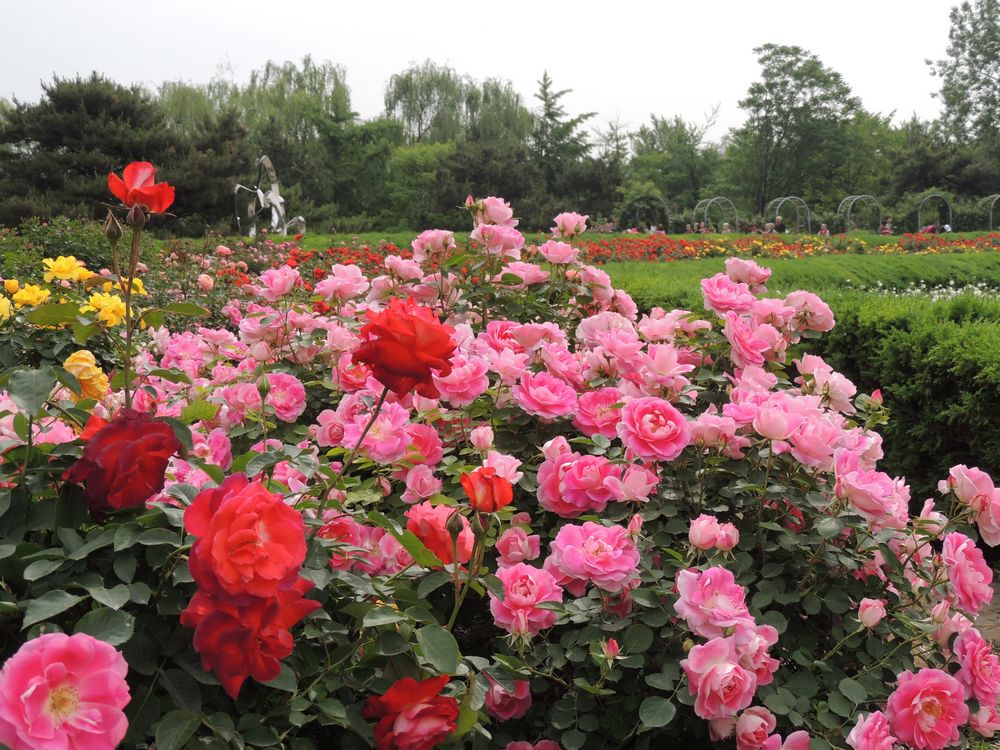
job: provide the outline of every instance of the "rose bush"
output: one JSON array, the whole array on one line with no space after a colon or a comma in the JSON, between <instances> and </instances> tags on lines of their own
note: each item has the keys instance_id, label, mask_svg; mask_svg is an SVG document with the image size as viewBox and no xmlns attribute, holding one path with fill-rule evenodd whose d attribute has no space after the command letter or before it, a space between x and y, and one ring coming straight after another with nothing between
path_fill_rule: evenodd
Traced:
<instances>
[{"instance_id":1,"label":"rose bush","mask_svg":"<svg viewBox=\"0 0 1000 750\"><path fill-rule=\"evenodd\" d=\"M228 326L180 325L169 315L199 315L195 305L139 310L139 255L113 252L124 307L119 328L97 322L85 299L70 297L12 314L2 325L71 332L79 344L106 336L125 358L109 364L108 389L83 389L100 380L89 361L4 373L0 398L0 561L4 700L22 700L26 684L46 685L32 714L0 730L51 741L71 732L84 694L64 678L82 667L75 648L37 661L46 638L97 639L101 669L127 670L128 689L105 685L87 748L115 747L127 716L126 742L156 741L160 750L199 747L555 748L658 747L668 743L740 748L945 747L972 731L989 737L999 726L997 661L974 625L992 595L992 575L974 539L996 542L1000 494L984 472L956 466L935 499L914 505L905 481L880 473L882 405L806 351L809 340L834 325L831 310L807 291L768 299L765 271L743 261L704 284L705 312L640 310L572 249L587 217L561 213L546 250L525 245L510 205L492 198L468 201L478 245L459 246L447 232L422 233L410 259L390 255L376 275L338 267L311 290L296 268L283 263L248 280L224 308ZM138 234L157 200L134 198L125 222Z\"/></svg>"}]
</instances>

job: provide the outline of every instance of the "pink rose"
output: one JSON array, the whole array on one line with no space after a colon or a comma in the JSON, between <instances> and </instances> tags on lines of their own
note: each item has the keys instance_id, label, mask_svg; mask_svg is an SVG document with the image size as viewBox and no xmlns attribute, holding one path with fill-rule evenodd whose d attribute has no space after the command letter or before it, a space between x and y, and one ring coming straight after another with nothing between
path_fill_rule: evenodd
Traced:
<instances>
[{"instance_id":1,"label":"pink rose","mask_svg":"<svg viewBox=\"0 0 1000 750\"><path fill-rule=\"evenodd\" d=\"M631 400L623 407L621 420L617 427L618 434L627 448L640 457L646 459L668 461L675 459L690 442L690 428L684 416L667 401L653 397L643 397Z\"/></svg>"},{"instance_id":2,"label":"pink rose","mask_svg":"<svg viewBox=\"0 0 1000 750\"><path fill-rule=\"evenodd\" d=\"M773 675L780 665L778 660L770 656L769 649L778 642L778 634L776 629L769 625L756 625L742 623L736 626L733 638L736 648L740 666L755 674L758 686L764 686L773 683Z\"/></svg>"},{"instance_id":3,"label":"pink rose","mask_svg":"<svg viewBox=\"0 0 1000 750\"><path fill-rule=\"evenodd\" d=\"M569 243L550 240L537 247L539 252L548 262L558 265L562 265L573 263L577 258L579 254L579 250L573 247Z\"/></svg>"},{"instance_id":4,"label":"pink rose","mask_svg":"<svg viewBox=\"0 0 1000 750\"><path fill-rule=\"evenodd\" d=\"M694 570L680 570L677 574L677 588L679 597L674 606L678 614L685 619L691 630L701 637L710 638L723 635L724 630L738 626L756 627L745 602L745 589L736 583L732 572L725 568L717 566L701 572Z\"/></svg>"},{"instance_id":5,"label":"pink rose","mask_svg":"<svg viewBox=\"0 0 1000 750\"><path fill-rule=\"evenodd\" d=\"M694 646L680 663L688 678L690 694L697 696L695 702L695 714L706 720L732 717L751 703L757 686L755 676L741 667L738 663L735 646L731 638L716 637L704 644Z\"/></svg>"},{"instance_id":6,"label":"pink rose","mask_svg":"<svg viewBox=\"0 0 1000 750\"><path fill-rule=\"evenodd\" d=\"M792 321L793 329L800 332L808 331L827 332L833 329L835 322L833 312L817 295L804 291L794 291L785 297L785 304L795 309L796 313Z\"/></svg>"},{"instance_id":7,"label":"pink rose","mask_svg":"<svg viewBox=\"0 0 1000 750\"><path fill-rule=\"evenodd\" d=\"M725 552L731 551L739 542L740 537L738 529L731 523L723 523L719 525L719 530L715 545L718 550Z\"/></svg>"},{"instance_id":8,"label":"pink rose","mask_svg":"<svg viewBox=\"0 0 1000 750\"><path fill-rule=\"evenodd\" d=\"M711 310L720 316L725 316L727 312L745 313L750 312L756 301L747 284L736 282L724 274L720 273L700 281L706 309Z\"/></svg>"},{"instance_id":9,"label":"pink rose","mask_svg":"<svg viewBox=\"0 0 1000 750\"><path fill-rule=\"evenodd\" d=\"M859 606L858 615L859 620L864 627L869 628L874 628L886 615L886 607L887 601L884 599L863 598Z\"/></svg>"},{"instance_id":10,"label":"pink rose","mask_svg":"<svg viewBox=\"0 0 1000 750\"><path fill-rule=\"evenodd\" d=\"M490 608L497 625L514 635L523 636L532 635L555 624L558 618L558 613L540 608L539 604L547 602L562 602L564 592L550 572L521 563L517 563L509 567L501 568L496 573L504 587L504 597L502 601L490 592Z\"/></svg>"},{"instance_id":11,"label":"pink rose","mask_svg":"<svg viewBox=\"0 0 1000 750\"><path fill-rule=\"evenodd\" d=\"M507 529L497 540L496 549L499 556L498 563L500 567L510 567L518 563L534 560L540 556L540 536L536 534L530 535L521 527L515 527Z\"/></svg>"},{"instance_id":12,"label":"pink rose","mask_svg":"<svg viewBox=\"0 0 1000 750\"><path fill-rule=\"evenodd\" d=\"M470 442L476 450L483 452L488 451L492 446L494 439L494 433L491 427L487 426L481 426L473 429L470 433Z\"/></svg>"},{"instance_id":13,"label":"pink rose","mask_svg":"<svg viewBox=\"0 0 1000 750\"><path fill-rule=\"evenodd\" d=\"M970 716L969 724L972 729L983 737L992 738L995 732L1000 730L1000 716L996 706L981 706L979 710Z\"/></svg>"},{"instance_id":14,"label":"pink rose","mask_svg":"<svg viewBox=\"0 0 1000 750\"><path fill-rule=\"evenodd\" d=\"M559 503L547 509L557 513L564 518L574 518L588 511L597 512L603 511L614 496L608 485L609 480L621 477L622 467L613 463L603 456L586 455L566 464L559 483Z\"/></svg>"},{"instance_id":15,"label":"pink rose","mask_svg":"<svg viewBox=\"0 0 1000 750\"><path fill-rule=\"evenodd\" d=\"M523 717L531 707L532 701L529 682L525 680L514 680L515 691L511 693L499 684L487 673L485 675L489 685L486 695L485 702L487 712L495 718L504 721Z\"/></svg>"},{"instance_id":16,"label":"pink rose","mask_svg":"<svg viewBox=\"0 0 1000 750\"><path fill-rule=\"evenodd\" d=\"M958 532L952 532L945 537L941 557L947 569L950 583L958 605L968 613L975 615L992 600L993 592L991 585L993 578L993 572L985 562L982 552L970 538Z\"/></svg>"},{"instance_id":17,"label":"pink rose","mask_svg":"<svg viewBox=\"0 0 1000 750\"><path fill-rule=\"evenodd\" d=\"M997 655L976 628L969 628L957 637L953 647L955 655L960 665L960 670L955 676L965 686L967 698L975 698L980 705L995 706L1000 695L1000 666Z\"/></svg>"},{"instance_id":18,"label":"pink rose","mask_svg":"<svg viewBox=\"0 0 1000 750\"><path fill-rule=\"evenodd\" d=\"M725 266L726 274L732 281L749 285L754 293L762 293L766 291L763 286L773 274L771 269L762 267L753 261L733 257L726 259Z\"/></svg>"},{"instance_id":19,"label":"pink rose","mask_svg":"<svg viewBox=\"0 0 1000 750\"><path fill-rule=\"evenodd\" d=\"M500 197L489 196L475 204L477 209L476 218L477 223L514 227L518 225L518 220L513 218L513 211L509 203Z\"/></svg>"},{"instance_id":20,"label":"pink rose","mask_svg":"<svg viewBox=\"0 0 1000 750\"><path fill-rule=\"evenodd\" d=\"M617 593L630 584L635 577L639 561L639 554L634 541L627 528L618 525L606 526L588 521L581 525L566 524L560 529L551 545L551 555L552 565L567 577L576 581L591 582L604 591Z\"/></svg>"},{"instance_id":21,"label":"pink rose","mask_svg":"<svg viewBox=\"0 0 1000 750\"><path fill-rule=\"evenodd\" d=\"M611 493L612 499L621 502L647 502L652 494L656 491L659 481L657 475L641 464L633 464L628 466L620 477L616 475L607 476L604 481L605 485Z\"/></svg>"},{"instance_id":22,"label":"pink rose","mask_svg":"<svg viewBox=\"0 0 1000 750\"><path fill-rule=\"evenodd\" d=\"M534 374L525 371L520 381L511 391L514 400L526 413L538 416L546 420L552 420L573 413L577 402L575 390L564 381L545 372Z\"/></svg>"},{"instance_id":23,"label":"pink rose","mask_svg":"<svg viewBox=\"0 0 1000 750\"><path fill-rule=\"evenodd\" d=\"M210 292L214 287L214 280L209 274L200 274L197 279L197 285L202 292Z\"/></svg>"},{"instance_id":24,"label":"pink rose","mask_svg":"<svg viewBox=\"0 0 1000 750\"><path fill-rule=\"evenodd\" d=\"M969 709L965 702L963 685L953 677L939 669L924 668L915 674L911 672L904 672L898 675L898 688L888 697L887 712L893 733L900 741L918 750L939 750L959 741L959 727L969 719Z\"/></svg>"},{"instance_id":25,"label":"pink rose","mask_svg":"<svg viewBox=\"0 0 1000 750\"><path fill-rule=\"evenodd\" d=\"M451 372L446 376L442 376L436 373L431 373L434 383L440 393L440 398L455 407L469 406L489 388L489 380L486 374L488 369L485 360L478 358L467 359L463 354L455 354L451 360Z\"/></svg>"},{"instance_id":26,"label":"pink rose","mask_svg":"<svg viewBox=\"0 0 1000 750\"><path fill-rule=\"evenodd\" d=\"M489 450L483 464L486 467L495 469L497 475L506 479L512 484L517 484L523 477L523 472L517 470L521 465L521 461L513 456L500 453L494 450Z\"/></svg>"},{"instance_id":27,"label":"pink rose","mask_svg":"<svg viewBox=\"0 0 1000 750\"><path fill-rule=\"evenodd\" d=\"M406 489L400 498L405 502L412 504L431 497L441 492L442 486L442 481L434 475L432 468L425 464L419 464L407 470L405 479Z\"/></svg>"},{"instance_id":28,"label":"pink rose","mask_svg":"<svg viewBox=\"0 0 1000 750\"><path fill-rule=\"evenodd\" d=\"M616 405L622 400L622 393L617 387L607 387L594 391L589 391L580 395L577 406L577 411L572 424L585 435L591 438L596 433L613 440L617 435L617 425L620 419L621 411Z\"/></svg>"},{"instance_id":29,"label":"pink rose","mask_svg":"<svg viewBox=\"0 0 1000 750\"><path fill-rule=\"evenodd\" d=\"M948 479L939 482L938 489L943 494L951 492L964 504L970 506L976 513L981 513L992 500L996 489L990 476L976 467L971 468L964 465L957 465L950 468Z\"/></svg>"},{"instance_id":30,"label":"pink rose","mask_svg":"<svg viewBox=\"0 0 1000 750\"><path fill-rule=\"evenodd\" d=\"M291 292L301 280L298 270L286 265L282 265L275 269L269 269L260 274L259 280L263 286L257 288L259 295L270 302L274 302Z\"/></svg>"},{"instance_id":31,"label":"pink rose","mask_svg":"<svg viewBox=\"0 0 1000 750\"><path fill-rule=\"evenodd\" d=\"M740 714L735 726L737 750L757 750L762 747L770 734L776 726L776 719L772 712L762 707L756 706L747 709Z\"/></svg>"},{"instance_id":32,"label":"pink rose","mask_svg":"<svg viewBox=\"0 0 1000 750\"><path fill-rule=\"evenodd\" d=\"M719 523L716 517L708 514L701 514L690 523L688 537L690 544L696 548L702 550L714 549L719 532Z\"/></svg>"},{"instance_id":33,"label":"pink rose","mask_svg":"<svg viewBox=\"0 0 1000 750\"><path fill-rule=\"evenodd\" d=\"M543 283L549 280L551 273L534 264L517 261L512 261L501 268L500 273L501 279L505 274L509 274L519 277L524 285L533 285Z\"/></svg>"},{"instance_id":34,"label":"pink rose","mask_svg":"<svg viewBox=\"0 0 1000 750\"><path fill-rule=\"evenodd\" d=\"M410 245L413 252L413 259L419 263L423 263L428 257L435 258L442 256L456 247L453 232L446 230L432 229L423 231Z\"/></svg>"},{"instance_id":35,"label":"pink rose","mask_svg":"<svg viewBox=\"0 0 1000 750\"><path fill-rule=\"evenodd\" d=\"M551 231L554 237L560 237L570 239L579 235L586 231L586 224L589 216L571 212L565 212L558 215L554 218L554 225Z\"/></svg>"},{"instance_id":36,"label":"pink rose","mask_svg":"<svg viewBox=\"0 0 1000 750\"><path fill-rule=\"evenodd\" d=\"M874 711L866 717L864 714L859 714L857 722L846 739L848 745L855 750L894 750L898 739L892 735L887 717L881 711Z\"/></svg>"},{"instance_id":37,"label":"pink rose","mask_svg":"<svg viewBox=\"0 0 1000 750\"><path fill-rule=\"evenodd\" d=\"M334 300L343 302L363 294L368 291L370 284L360 268L354 265L347 265L337 264L332 267L330 274L315 285L314 293L329 301Z\"/></svg>"},{"instance_id":38,"label":"pink rose","mask_svg":"<svg viewBox=\"0 0 1000 750\"><path fill-rule=\"evenodd\" d=\"M514 228L504 226L481 224L470 233L470 240L479 243L488 255L506 256L514 260L520 260L521 256L520 251L524 244L524 236Z\"/></svg>"},{"instance_id":39,"label":"pink rose","mask_svg":"<svg viewBox=\"0 0 1000 750\"><path fill-rule=\"evenodd\" d=\"M270 389L264 401L273 408L278 419L285 422L295 422L304 411L306 406L306 391L301 381L293 375L277 372L267 374L267 379Z\"/></svg>"}]
</instances>

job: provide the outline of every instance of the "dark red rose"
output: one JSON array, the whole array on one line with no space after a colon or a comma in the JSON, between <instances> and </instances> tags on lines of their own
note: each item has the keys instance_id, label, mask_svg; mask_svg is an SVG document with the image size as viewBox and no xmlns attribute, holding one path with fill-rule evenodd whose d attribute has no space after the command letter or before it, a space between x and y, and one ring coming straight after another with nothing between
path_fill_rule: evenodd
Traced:
<instances>
[{"instance_id":1,"label":"dark red rose","mask_svg":"<svg viewBox=\"0 0 1000 750\"><path fill-rule=\"evenodd\" d=\"M513 499L512 485L508 479L498 475L495 467L481 467L473 471L461 475L460 480L463 488L470 501L470 506L476 511L489 513L497 511L511 503Z\"/></svg>"},{"instance_id":2,"label":"dark red rose","mask_svg":"<svg viewBox=\"0 0 1000 750\"><path fill-rule=\"evenodd\" d=\"M432 370L445 377L451 372L450 360L456 346L451 336L455 331L452 327L441 324L432 310L418 305L411 299L404 301L397 299L390 300L388 308L380 312L367 311L368 322L360 331L367 338L353 353L354 364L364 363L370 366L374 377L396 394L402 396L414 391L428 398L437 398L439 393L432 379Z\"/></svg>"},{"instance_id":3,"label":"dark red rose","mask_svg":"<svg viewBox=\"0 0 1000 750\"><path fill-rule=\"evenodd\" d=\"M421 681L405 678L396 681L383 696L370 696L362 713L367 718L380 718L374 729L377 750L430 750L454 731L459 711L458 701L454 698L441 696L440 692L450 679L446 675Z\"/></svg>"},{"instance_id":4,"label":"dark red rose","mask_svg":"<svg viewBox=\"0 0 1000 750\"><path fill-rule=\"evenodd\" d=\"M195 629L193 644L200 656L204 671L214 670L225 690L233 699L237 698L243 683L249 676L263 683L275 679L281 671L280 661L294 651L294 640L289 630L309 614L321 606L319 602L302 598L314 584L300 577L292 586L278 590L272 598L253 598L246 604L238 605L225 598L214 597L202 591L197 592L180 617L181 624Z\"/></svg>"},{"instance_id":5,"label":"dark red rose","mask_svg":"<svg viewBox=\"0 0 1000 750\"><path fill-rule=\"evenodd\" d=\"M85 498L93 514L99 514L108 509L117 510L139 506L163 489L165 473L169 460L181 446L170 426L147 415L127 408L105 426L92 434L84 448L81 458L63 474L63 480L84 485Z\"/></svg>"},{"instance_id":6,"label":"dark red rose","mask_svg":"<svg viewBox=\"0 0 1000 750\"><path fill-rule=\"evenodd\" d=\"M150 213L162 213L174 202L175 188L167 183L154 184L155 168L150 162L131 162L123 171L124 180L113 173L108 174L108 188L127 208L138 204L144 206Z\"/></svg>"}]
</instances>

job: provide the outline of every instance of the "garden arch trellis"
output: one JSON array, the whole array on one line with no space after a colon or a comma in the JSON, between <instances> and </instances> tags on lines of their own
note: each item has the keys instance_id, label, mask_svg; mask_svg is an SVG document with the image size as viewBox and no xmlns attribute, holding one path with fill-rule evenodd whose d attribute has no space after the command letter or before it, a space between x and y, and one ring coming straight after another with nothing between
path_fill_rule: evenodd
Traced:
<instances>
[{"instance_id":1,"label":"garden arch trellis","mask_svg":"<svg viewBox=\"0 0 1000 750\"><path fill-rule=\"evenodd\" d=\"M774 214L776 220L781 214L782 206L786 203L791 203L794 207L796 211L796 221L795 225L796 231L801 231L802 221L802 212L805 212L807 232L811 232L811 211L805 201L801 197L795 196L786 196L773 199L767 206L765 210L765 216Z\"/></svg>"},{"instance_id":2,"label":"garden arch trellis","mask_svg":"<svg viewBox=\"0 0 1000 750\"><path fill-rule=\"evenodd\" d=\"M948 220L947 224L954 230L953 213L951 205L946 197L938 193L932 193L923 198L918 205L917 212L917 232L920 232L924 225L922 219L922 211L924 206L927 201L933 198L939 199L948 209Z\"/></svg>"},{"instance_id":3,"label":"garden arch trellis","mask_svg":"<svg viewBox=\"0 0 1000 750\"><path fill-rule=\"evenodd\" d=\"M994 210L998 201L1000 201L1000 194L993 194L984 199L984 201L990 201L989 208L989 231L994 231Z\"/></svg>"},{"instance_id":4,"label":"garden arch trellis","mask_svg":"<svg viewBox=\"0 0 1000 750\"><path fill-rule=\"evenodd\" d=\"M693 222L699 223L699 212L702 212L701 222L707 224L709 210L715 205L719 205L723 213L724 222L728 217L731 211L732 217L733 228L738 231L740 226L739 214L735 206L732 201L724 196L716 196L714 197L700 200L696 205L693 211Z\"/></svg>"},{"instance_id":5,"label":"garden arch trellis","mask_svg":"<svg viewBox=\"0 0 1000 750\"><path fill-rule=\"evenodd\" d=\"M878 226L882 226L883 216L883 209L879 201L871 195L863 194L858 195L850 195L843 199L838 207L837 211L838 217L847 210L844 219L844 228L845 232L850 231L851 225L851 213L854 208L856 203L860 201L864 205L870 207L877 207L878 211Z\"/></svg>"}]
</instances>

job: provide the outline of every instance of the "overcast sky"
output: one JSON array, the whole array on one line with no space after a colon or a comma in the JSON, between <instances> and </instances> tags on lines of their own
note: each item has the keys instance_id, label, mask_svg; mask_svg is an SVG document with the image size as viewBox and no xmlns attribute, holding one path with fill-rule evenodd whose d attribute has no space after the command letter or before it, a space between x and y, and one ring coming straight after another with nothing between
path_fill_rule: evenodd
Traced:
<instances>
[{"instance_id":1,"label":"overcast sky","mask_svg":"<svg viewBox=\"0 0 1000 750\"><path fill-rule=\"evenodd\" d=\"M166 4L68 0L2 1L0 11L6 32L0 50L0 97L38 100L41 82L58 76L86 75L95 70L119 82L139 82L153 89L163 80L207 81L225 66L238 81L269 60L298 60L306 54L346 66L353 107L364 118L381 113L384 84L391 74L428 58L476 77L509 78L533 108L537 80L546 69L558 87L574 89L564 100L570 112L598 111L600 122L617 119L634 129L653 113L698 121L719 104L718 123L710 134L716 138L743 119L737 103L759 71L752 48L767 42L799 45L817 54L825 64L840 72L868 109L904 119L914 114L927 119L937 116L940 103L931 95L939 87L923 60L941 58L946 51L951 0L573 0L510 0L506 2L359 0L238 0L174 0Z\"/></svg>"}]
</instances>

